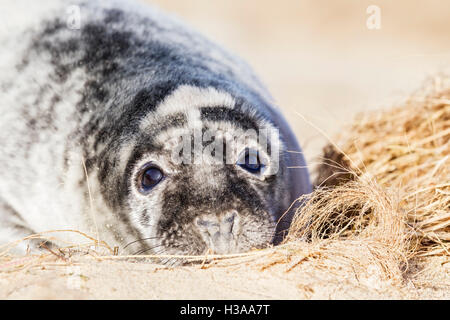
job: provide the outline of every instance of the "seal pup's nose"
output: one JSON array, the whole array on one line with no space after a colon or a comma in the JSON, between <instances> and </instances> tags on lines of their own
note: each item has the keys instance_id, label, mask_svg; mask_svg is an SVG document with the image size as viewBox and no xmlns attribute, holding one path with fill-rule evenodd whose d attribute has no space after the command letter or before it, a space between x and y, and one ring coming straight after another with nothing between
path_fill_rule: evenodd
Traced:
<instances>
[{"instance_id":1,"label":"seal pup's nose","mask_svg":"<svg viewBox=\"0 0 450 320\"><path fill-rule=\"evenodd\" d=\"M239 229L239 214L233 210L221 215L217 215L213 214L200 216L196 218L195 223L199 230L203 238L209 247L214 253L221 254L233 252L237 244L236 239L237 233Z\"/></svg>"}]
</instances>

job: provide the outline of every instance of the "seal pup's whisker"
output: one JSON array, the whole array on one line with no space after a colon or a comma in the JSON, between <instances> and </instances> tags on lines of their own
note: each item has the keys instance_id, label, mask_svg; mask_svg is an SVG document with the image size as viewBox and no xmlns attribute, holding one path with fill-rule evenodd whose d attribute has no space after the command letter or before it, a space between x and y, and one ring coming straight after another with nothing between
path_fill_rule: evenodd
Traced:
<instances>
[{"instance_id":1,"label":"seal pup's whisker","mask_svg":"<svg viewBox=\"0 0 450 320\"><path fill-rule=\"evenodd\" d=\"M153 250L157 248L163 247L163 245L161 244L159 245L157 245L149 248L143 249L140 250L132 254L135 255L140 255L152 250Z\"/></svg>"},{"instance_id":2,"label":"seal pup's whisker","mask_svg":"<svg viewBox=\"0 0 450 320\"><path fill-rule=\"evenodd\" d=\"M157 239L161 239L161 237L157 236L153 237L149 237L135 240L131 242L130 242L123 247L123 249L125 249L132 244L143 241Z\"/></svg>"}]
</instances>

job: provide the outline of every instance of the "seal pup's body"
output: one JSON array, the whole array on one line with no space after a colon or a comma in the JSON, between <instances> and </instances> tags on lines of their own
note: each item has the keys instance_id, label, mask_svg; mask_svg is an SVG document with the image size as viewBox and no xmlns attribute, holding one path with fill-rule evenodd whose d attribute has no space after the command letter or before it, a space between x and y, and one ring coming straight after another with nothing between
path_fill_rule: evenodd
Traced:
<instances>
[{"instance_id":1,"label":"seal pup's body","mask_svg":"<svg viewBox=\"0 0 450 320\"><path fill-rule=\"evenodd\" d=\"M203 253L210 247L217 252L235 252L263 246L272 240L277 221L293 201L301 195L310 192L308 173L296 139L265 89L246 64L175 20L150 7L125 1L47 1L43 2L14 0L2 4L0 16L3 26L0 36L2 48L0 67L0 143L2 150L0 157L0 243L6 243L31 234L49 230L72 229L95 235L113 245L123 246L135 240L145 239L127 247L128 252ZM239 130L279 129L280 133L281 157L267 166L278 165L279 169L274 175L235 165L175 165L168 155L176 144L176 137L196 129L210 129L235 133ZM74 29L67 25L70 5L77 5L80 10L80 29ZM248 150L248 146L233 145L237 148ZM280 226L289 223L289 214ZM305 167L290 170L288 166ZM67 233L66 240L74 240Z\"/></svg>"}]
</instances>

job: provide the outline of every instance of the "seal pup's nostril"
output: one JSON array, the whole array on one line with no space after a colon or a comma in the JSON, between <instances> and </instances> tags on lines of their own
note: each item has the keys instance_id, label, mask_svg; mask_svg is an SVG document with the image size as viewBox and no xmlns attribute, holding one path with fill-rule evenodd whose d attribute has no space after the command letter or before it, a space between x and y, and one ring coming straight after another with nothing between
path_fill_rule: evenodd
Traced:
<instances>
[{"instance_id":1,"label":"seal pup's nostril","mask_svg":"<svg viewBox=\"0 0 450 320\"><path fill-rule=\"evenodd\" d=\"M207 216L197 217L195 221L197 225L200 229L208 230L213 228L215 227L219 227L219 220L217 217L210 215L212 216Z\"/></svg>"},{"instance_id":2,"label":"seal pup's nostril","mask_svg":"<svg viewBox=\"0 0 450 320\"><path fill-rule=\"evenodd\" d=\"M233 211L227 213L224 217L225 218L223 218L226 223L233 223L235 218L236 218L237 213L233 209Z\"/></svg>"},{"instance_id":3,"label":"seal pup's nostril","mask_svg":"<svg viewBox=\"0 0 450 320\"><path fill-rule=\"evenodd\" d=\"M233 210L228 212L224 215L220 216L214 215L206 215L196 218L195 221L196 225L201 229L207 231L216 231L217 227L221 232L227 232L231 233L237 221L239 220L237 212Z\"/></svg>"},{"instance_id":4,"label":"seal pup's nostril","mask_svg":"<svg viewBox=\"0 0 450 320\"><path fill-rule=\"evenodd\" d=\"M238 215L238 213L234 210L229 212L224 215L222 223L223 229L228 231L230 233L234 233L232 232L236 230L235 226L239 220Z\"/></svg>"}]
</instances>

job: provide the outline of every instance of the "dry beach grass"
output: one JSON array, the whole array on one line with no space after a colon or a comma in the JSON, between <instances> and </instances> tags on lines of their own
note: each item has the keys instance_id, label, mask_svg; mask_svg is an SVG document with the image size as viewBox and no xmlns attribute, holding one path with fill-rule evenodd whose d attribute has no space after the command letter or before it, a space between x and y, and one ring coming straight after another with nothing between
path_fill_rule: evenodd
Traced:
<instances>
[{"instance_id":1,"label":"dry beach grass","mask_svg":"<svg viewBox=\"0 0 450 320\"><path fill-rule=\"evenodd\" d=\"M47 249L43 254L18 257L9 254L8 249L15 244L0 249L0 298L301 298L450 298L450 80L442 77L430 81L422 91L416 92L402 105L382 111L359 114L353 123L326 147L317 172L317 186L313 194L303 197L307 204L298 211L285 242L279 246L236 255L177 256L165 257L191 262L188 266L172 268L154 264L154 256L123 256L105 243L77 231L54 231L33 237L55 240L60 232L71 232L80 234L80 243L65 245L59 249Z\"/></svg>"}]
</instances>

